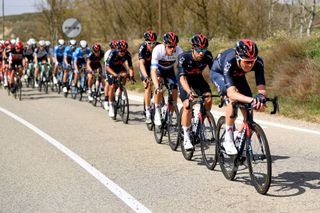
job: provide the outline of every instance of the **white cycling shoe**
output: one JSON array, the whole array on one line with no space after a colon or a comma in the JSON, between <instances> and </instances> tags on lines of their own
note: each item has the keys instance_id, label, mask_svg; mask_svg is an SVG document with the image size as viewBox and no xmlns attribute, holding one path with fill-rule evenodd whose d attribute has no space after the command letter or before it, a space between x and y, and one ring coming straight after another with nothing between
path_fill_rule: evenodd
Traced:
<instances>
[{"instance_id":1,"label":"white cycling shoe","mask_svg":"<svg viewBox=\"0 0 320 213\"><path fill-rule=\"evenodd\" d=\"M109 102L108 101L104 101L103 105L105 110L108 111L109 109Z\"/></svg>"},{"instance_id":2,"label":"white cycling shoe","mask_svg":"<svg viewBox=\"0 0 320 213\"><path fill-rule=\"evenodd\" d=\"M225 150L228 155L236 155L238 152L235 146L233 141L231 140L225 140L222 144Z\"/></svg>"},{"instance_id":3,"label":"white cycling shoe","mask_svg":"<svg viewBox=\"0 0 320 213\"><path fill-rule=\"evenodd\" d=\"M185 150L188 150L193 149L193 146L191 142L190 137L186 136L184 138L184 142L183 140Z\"/></svg>"},{"instance_id":4,"label":"white cycling shoe","mask_svg":"<svg viewBox=\"0 0 320 213\"><path fill-rule=\"evenodd\" d=\"M162 124L161 120L160 113L157 109L155 115L154 120L154 124L158 126L160 126Z\"/></svg>"},{"instance_id":5,"label":"white cycling shoe","mask_svg":"<svg viewBox=\"0 0 320 213\"><path fill-rule=\"evenodd\" d=\"M109 117L114 117L115 113L114 112L114 108L112 104L109 106Z\"/></svg>"}]
</instances>

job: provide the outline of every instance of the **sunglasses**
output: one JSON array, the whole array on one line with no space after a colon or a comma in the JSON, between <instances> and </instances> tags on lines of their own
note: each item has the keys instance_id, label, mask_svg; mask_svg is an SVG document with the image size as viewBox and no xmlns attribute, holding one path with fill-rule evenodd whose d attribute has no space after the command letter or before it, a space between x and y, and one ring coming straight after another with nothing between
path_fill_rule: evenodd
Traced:
<instances>
[{"instance_id":1,"label":"sunglasses","mask_svg":"<svg viewBox=\"0 0 320 213\"><path fill-rule=\"evenodd\" d=\"M257 58L251 59L245 59L238 57L240 58L236 58L241 61L245 64L251 64L255 63L256 59Z\"/></svg>"},{"instance_id":2,"label":"sunglasses","mask_svg":"<svg viewBox=\"0 0 320 213\"><path fill-rule=\"evenodd\" d=\"M167 47L170 49L172 49L176 48L176 45L168 45Z\"/></svg>"},{"instance_id":3,"label":"sunglasses","mask_svg":"<svg viewBox=\"0 0 320 213\"><path fill-rule=\"evenodd\" d=\"M125 53L127 51L125 50L119 50L120 53Z\"/></svg>"},{"instance_id":4,"label":"sunglasses","mask_svg":"<svg viewBox=\"0 0 320 213\"><path fill-rule=\"evenodd\" d=\"M146 42L147 45L151 45L153 46L157 43L155 42Z\"/></svg>"},{"instance_id":5,"label":"sunglasses","mask_svg":"<svg viewBox=\"0 0 320 213\"><path fill-rule=\"evenodd\" d=\"M205 49L198 48L195 48L195 51L198 53L204 53L208 50L204 48Z\"/></svg>"}]
</instances>

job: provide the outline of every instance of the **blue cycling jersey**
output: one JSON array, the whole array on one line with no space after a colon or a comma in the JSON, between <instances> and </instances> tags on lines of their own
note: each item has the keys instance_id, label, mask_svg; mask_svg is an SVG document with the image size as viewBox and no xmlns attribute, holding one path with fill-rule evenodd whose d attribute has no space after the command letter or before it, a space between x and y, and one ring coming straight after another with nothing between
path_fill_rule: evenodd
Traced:
<instances>
[{"instance_id":1,"label":"blue cycling jersey","mask_svg":"<svg viewBox=\"0 0 320 213\"><path fill-rule=\"evenodd\" d=\"M83 49L79 47L74 51L73 56L73 61L76 61L78 65L82 65L86 63L87 60L90 53L90 49L89 48Z\"/></svg>"},{"instance_id":2,"label":"blue cycling jersey","mask_svg":"<svg viewBox=\"0 0 320 213\"><path fill-rule=\"evenodd\" d=\"M73 53L75 52L76 48L71 46L66 46L64 50L63 56L66 57L67 57L68 64L69 63L71 63L73 59Z\"/></svg>"},{"instance_id":3,"label":"blue cycling jersey","mask_svg":"<svg viewBox=\"0 0 320 213\"><path fill-rule=\"evenodd\" d=\"M63 62L63 58L64 54L65 46L60 46L58 45L54 47L54 57L56 58L58 62L62 63Z\"/></svg>"}]
</instances>

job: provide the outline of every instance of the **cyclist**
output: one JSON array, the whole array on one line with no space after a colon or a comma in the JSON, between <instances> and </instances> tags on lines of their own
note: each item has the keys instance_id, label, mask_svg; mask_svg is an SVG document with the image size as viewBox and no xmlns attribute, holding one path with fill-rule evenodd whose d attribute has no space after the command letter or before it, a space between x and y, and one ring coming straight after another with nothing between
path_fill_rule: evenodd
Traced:
<instances>
[{"instance_id":1,"label":"cyclist","mask_svg":"<svg viewBox=\"0 0 320 213\"><path fill-rule=\"evenodd\" d=\"M1 85L4 79L3 64L3 53L5 49L5 48L4 44L0 42L0 83Z\"/></svg>"},{"instance_id":2,"label":"cyclist","mask_svg":"<svg viewBox=\"0 0 320 213\"><path fill-rule=\"evenodd\" d=\"M46 64L51 62L50 59L49 53L47 51L45 47L45 41L43 40L41 40L38 42L39 46L34 52L34 56L35 70L35 74L36 78L35 87L39 87L38 82L40 71L40 65L42 64ZM50 67L45 66L44 65L45 69L50 69Z\"/></svg>"},{"instance_id":3,"label":"cyclist","mask_svg":"<svg viewBox=\"0 0 320 213\"><path fill-rule=\"evenodd\" d=\"M59 64L62 65L64 56L65 45L65 41L63 39L59 39L58 42L58 44L54 47L53 56L53 61L55 65L54 67L53 76L53 80L54 82L58 82L57 77L57 72Z\"/></svg>"},{"instance_id":4,"label":"cyclist","mask_svg":"<svg viewBox=\"0 0 320 213\"><path fill-rule=\"evenodd\" d=\"M92 93L91 88L92 88L93 74L96 74L97 70L99 70L99 76L101 79L102 67L102 59L104 56L104 52L101 48L101 45L98 43L96 43L92 46L91 51L91 52L88 57L87 64L88 82L88 88L89 86L88 93L88 98L89 102L93 101ZM97 88L95 89L99 89L101 88Z\"/></svg>"},{"instance_id":5,"label":"cyclist","mask_svg":"<svg viewBox=\"0 0 320 213\"><path fill-rule=\"evenodd\" d=\"M69 42L69 46L66 46L64 50L63 57L63 71L64 69L63 78L63 92L66 94L70 86L68 80L69 75L69 71L71 71L72 73L73 65L72 67L73 61L73 53L75 52L76 48L77 42L75 39L71 39Z\"/></svg>"},{"instance_id":6,"label":"cyclist","mask_svg":"<svg viewBox=\"0 0 320 213\"><path fill-rule=\"evenodd\" d=\"M109 91L109 117L113 117L114 115L114 107L113 103L115 86L114 83L115 79L121 77L125 79L127 76L127 68L123 64L127 61L129 69L129 74L130 80L134 81L134 72L132 64L132 58L130 52L126 49L128 49L128 43L124 40L119 40L117 43L117 49L111 51L111 52L106 62L106 70L108 75Z\"/></svg>"},{"instance_id":7,"label":"cyclist","mask_svg":"<svg viewBox=\"0 0 320 213\"><path fill-rule=\"evenodd\" d=\"M226 107L226 133L224 142L222 144L224 147L227 154L232 155L237 154L237 150L234 144L233 135L235 119L230 118L233 110L231 102L238 101L244 103L249 103L254 108L259 111L263 110L265 107L265 99L267 94L265 85L264 68L263 60L258 55L258 49L256 44L254 41L247 39L243 39L238 41L235 48L228 49L218 55L215 59L210 72L210 77L212 81L216 86L221 96L228 96L230 102ZM251 71L255 71L256 86L259 94L252 98L252 92L244 75ZM246 112L242 111L243 115Z\"/></svg>"},{"instance_id":8,"label":"cyclist","mask_svg":"<svg viewBox=\"0 0 320 213\"><path fill-rule=\"evenodd\" d=\"M14 76L15 72L18 72L20 79L23 73L23 61L24 57L23 52L23 44L21 41L17 41L19 42L16 42L14 47L11 51L9 55L9 73L10 79L9 83L11 87L11 93L15 93L16 87L16 85L14 85Z\"/></svg>"},{"instance_id":9,"label":"cyclist","mask_svg":"<svg viewBox=\"0 0 320 213\"><path fill-rule=\"evenodd\" d=\"M9 72L9 57L12 50L13 52L14 46L15 45L11 44L10 40L5 40L4 43L4 49L2 57L3 59L3 63L4 79L4 87L7 87L8 85L8 77L10 73Z\"/></svg>"},{"instance_id":10,"label":"cyclist","mask_svg":"<svg viewBox=\"0 0 320 213\"><path fill-rule=\"evenodd\" d=\"M104 92L105 96L104 107L105 110L109 110L109 100L108 96L109 88L109 84L107 78L108 80L108 75L106 74L105 79L106 77ZM106 52L104 56L104 60L105 64L107 63L106 62L112 50L117 49L117 40L113 40L109 42L109 48ZM106 71L105 71L105 73L108 72ZM106 67L106 65L104 66ZM106 68L104 69L106 70Z\"/></svg>"},{"instance_id":11,"label":"cyclist","mask_svg":"<svg viewBox=\"0 0 320 213\"><path fill-rule=\"evenodd\" d=\"M74 77L74 83L76 86L79 78L80 71L79 70L79 69L86 66L86 64L88 57L90 53L90 48L88 48L88 46L87 41L83 40L82 40L79 42L79 46L81 46L77 48L73 54L74 72L75 76Z\"/></svg>"},{"instance_id":12,"label":"cyclist","mask_svg":"<svg viewBox=\"0 0 320 213\"><path fill-rule=\"evenodd\" d=\"M183 52L181 48L177 46L179 39L177 35L173 32L168 32L164 34L163 41L164 43L158 45L154 48L152 53L151 68L151 75L154 86L156 89L154 97L156 111L155 109L155 116L154 121L155 125L161 125L160 108L160 103L162 99L162 88L159 88L159 80L164 81L169 84L172 89L172 95L175 102L177 101L177 81L174 69L174 64L177 59L179 54Z\"/></svg>"},{"instance_id":13,"label":"cyclist","mask_svg":"<svg viewBox=\"0 0 320 213\"><path fill-rule=\"evenodd\" d=\"M144 99L145 103L146 115L146 123L151 123L151 114L150 110L151 88L151 78L150 71L152 51L156 45L160 44L157 40L157 33L152 31L148 31L144 33L144 39L145 41L140 45L139 50L139 56L140 76L142 82L143 82L145 90Z\"/></svg>"},{"instance_id":14,"label":"cyclist","mask_svg":"<svg viewBox=\"0 0 320 213\"><path fill-rule=\"evenodd\" d=\"M25 74L26 80L29 77L31 77L31 70L29 68L29 63L31 67L32 65L32 70L34 66L34 50L31 39L30 38L27 42L27 44L23 51L24 59ZM33 76L33 73L32 74Z\"/></svg>"},{"instance_id":15,"label":"cyclist","mask_svg":"<svg viewBox=\"0 0 320 213\"><path fill-rule=\"evenodd\" d=\"M185 52L178 57L178 73L179 77L178 82L179 84L180 98L183 103L183 108L184 106L181 123L184 133L184 145L185 149L192 149L193 147L190 137L191 110L187 109L189 102L193 100L193 91L198 95L211 95L211 91L210 87L204 78L202 74L203 71L208 65L209 69L212 67L213 61L212 53L207 50L208 44L208 39L202 34L196 34L191 38L192 50ZM206 109L210 111L212 103L211 97L207 97L205 100Z\"/></svg>"}]
</instances>

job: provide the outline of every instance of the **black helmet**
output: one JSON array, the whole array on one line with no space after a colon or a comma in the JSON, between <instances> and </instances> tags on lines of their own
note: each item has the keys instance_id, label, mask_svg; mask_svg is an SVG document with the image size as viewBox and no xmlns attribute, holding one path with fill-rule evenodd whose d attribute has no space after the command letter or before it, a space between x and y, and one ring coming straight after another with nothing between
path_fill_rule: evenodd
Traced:
<instances>
[{"instance_id":1,"label":"black helmet","mask_svg":"<svg viewBox=\"0 0 320 213\"><path fill-rule=\"evenodd\" d=\"M173 32L168 32L164 34L163 41L165 44L172 45L177 45L179 41L179 39L177 35Z\"/></svg>"},{"instance_id":2,"label":"black helmet","mask_svg":"<svg viewBox=\"0 0 320 213\"><path fill-rule=\"evenodd\" d=\"M191 41L192 47L196 48L200 48L203 49L208 47L208 39L204 35L200 33L201 34L196 34L192 37Z\"/></svg>"},{"instance_id":3,"label":"black helmet","mask_svg":"<svg viewBox=\"0 0 320 213\"><path fill-rule=\"evenodd\" d=\"M245 59L256 59L256 58L258 54L258 49L256 43L251 40L247 39L243 39L239 41L238 41L236 45L236 53L240 58Z\"/></svg>"}]
</instances>

